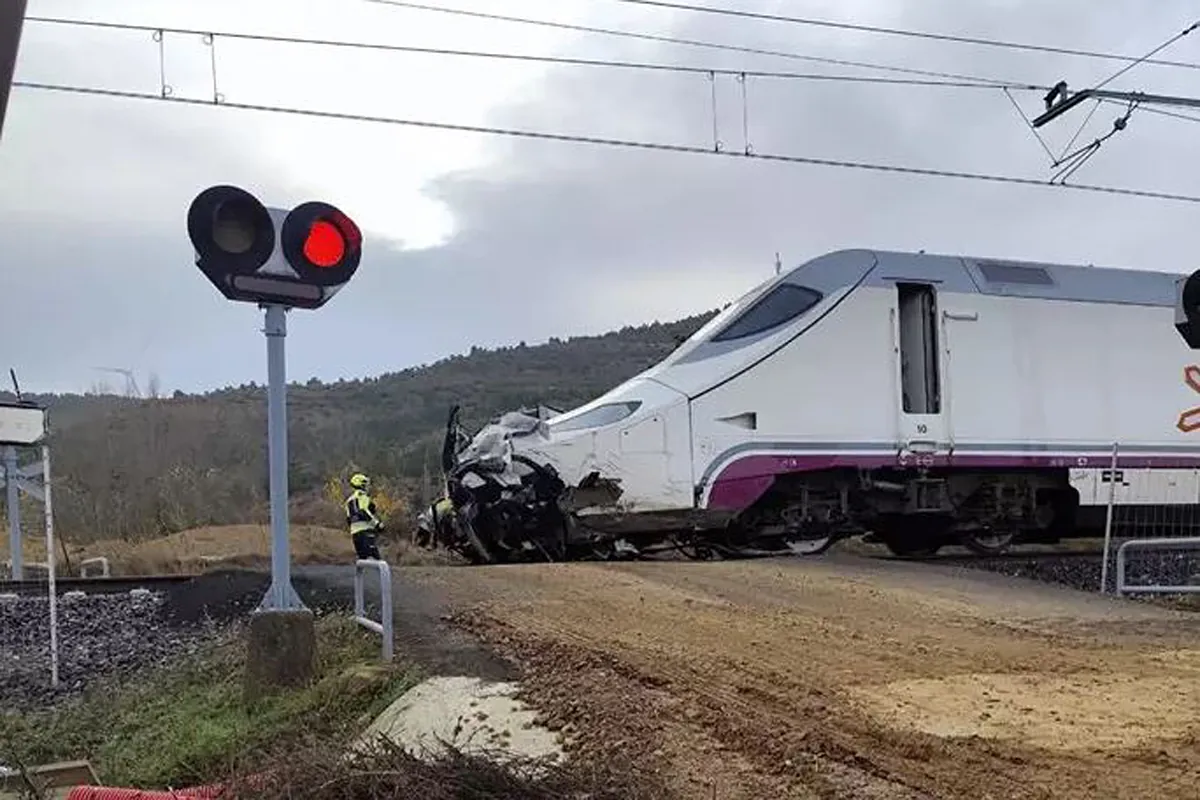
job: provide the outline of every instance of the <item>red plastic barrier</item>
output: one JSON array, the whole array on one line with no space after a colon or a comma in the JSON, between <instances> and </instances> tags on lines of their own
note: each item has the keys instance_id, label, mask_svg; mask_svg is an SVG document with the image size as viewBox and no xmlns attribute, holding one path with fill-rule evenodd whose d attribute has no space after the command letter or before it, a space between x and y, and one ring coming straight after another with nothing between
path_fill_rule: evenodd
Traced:
<instances>
[{"instance_id":1,"label":"red plastic barrier","mask_svg":"<svg viewBox=\"0 0 1200 800\"><path fill-rule=\"evenodd\" d=\"M219 787L200 787L189 789L181 789L172 791L144 790L125 788L89 786L76 786L67 796L67 800L210 800L219 797Z\"/></svg>"}]
</instances>

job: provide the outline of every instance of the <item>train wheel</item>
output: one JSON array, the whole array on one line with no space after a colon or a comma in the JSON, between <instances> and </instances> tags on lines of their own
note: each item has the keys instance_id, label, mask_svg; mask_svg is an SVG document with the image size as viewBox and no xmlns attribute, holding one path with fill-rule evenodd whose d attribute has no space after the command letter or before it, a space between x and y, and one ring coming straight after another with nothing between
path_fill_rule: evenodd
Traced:
<instances>
[{"instance_id":1,"label":"train wheel","mask_svg":"<svg viewBox=\"0 0 1200 800\"><path fill-rule=\"evenodd\" d=\"M1014 532L1002 532L989 530L963 532L960 537L960 543L966 548L976 554L986 556L998 555L1009 549L1014 538Z\"/></svg>"},{"instance_id":2,"label":"train wheel","mask_svg":"<svg viewBox=\"0 0 1200 800\"><path fill-rule=\"evenodd\" d=\"M801 537L793 535L783 537L784 544L794 555L805 556L819 555L828 550L837 539L833 534L822 537Z\"/></svg>"}]
</instances>

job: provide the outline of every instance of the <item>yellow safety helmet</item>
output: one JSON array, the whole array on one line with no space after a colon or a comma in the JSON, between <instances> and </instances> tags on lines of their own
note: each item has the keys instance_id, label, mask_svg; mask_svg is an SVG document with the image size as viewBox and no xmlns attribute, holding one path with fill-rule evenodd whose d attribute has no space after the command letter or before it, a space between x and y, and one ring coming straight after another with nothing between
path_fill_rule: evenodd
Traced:
<instances>
[{"instance_id":1,"label":"yellow safety helmet","mask_svg":"<svg viewBox=\"0 0 1200 800\"><path fill-rule=\"evenodd\" d=\"M350 486L356 489L365 489L369 487L370 481L368 477L361 473L356 473L350 477L349 482Z\"/></svg>"}]
</instances>

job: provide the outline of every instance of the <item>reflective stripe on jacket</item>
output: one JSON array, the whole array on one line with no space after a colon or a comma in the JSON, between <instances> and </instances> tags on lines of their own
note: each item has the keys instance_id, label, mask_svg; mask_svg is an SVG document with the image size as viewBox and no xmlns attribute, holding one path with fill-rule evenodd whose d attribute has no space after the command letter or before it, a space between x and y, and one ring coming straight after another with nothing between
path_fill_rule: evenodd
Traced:
<instances>
[{"instance_id":1,"label":"reflective stripe on jacket","mask_svg":"<svg viewBox=\"0 0 1200 800\"><path fill-rule=\"evenodd\" d=\"M380 524L375 514L375 504L371 497L361 490L354 490L345 502L346 518L350 533L354 534L375 529Z\"/></svg>"}]
</instances>

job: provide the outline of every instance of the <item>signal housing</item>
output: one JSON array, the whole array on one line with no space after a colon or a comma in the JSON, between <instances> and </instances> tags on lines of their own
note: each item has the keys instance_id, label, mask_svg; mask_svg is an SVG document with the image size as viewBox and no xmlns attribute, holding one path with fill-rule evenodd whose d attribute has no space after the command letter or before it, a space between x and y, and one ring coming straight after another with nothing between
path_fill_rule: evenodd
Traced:
<instances>
[{"instance_id":1,"label":"signal housing","mask_svg":"<svg viewBox=\"0 0 1200 800\"><path fill-rule=\"evenodd\" d=\"M313 309L321 307L349 281L358 268L362 253L362 234L357 224L337 207L321 201L307 201L290 210L267 207L247 190L231 185L213 185L198 194L188 209L187 226L199 269L227 299L258 304Z\"/></svg>"}]
</instances>

